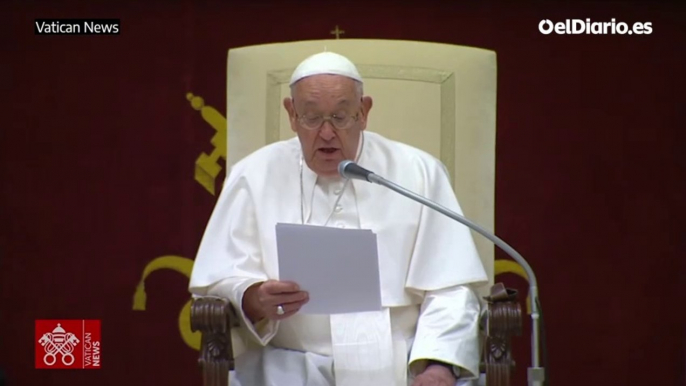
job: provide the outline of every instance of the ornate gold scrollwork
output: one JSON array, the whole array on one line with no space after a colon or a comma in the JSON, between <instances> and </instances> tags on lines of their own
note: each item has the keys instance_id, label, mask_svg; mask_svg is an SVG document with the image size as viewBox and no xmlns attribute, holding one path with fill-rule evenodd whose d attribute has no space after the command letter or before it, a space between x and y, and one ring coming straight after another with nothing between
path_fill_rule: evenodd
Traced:
<instances>
[{"instance_id":1,"label":"ornate gold scrollwork","mask_svg":"<svg viewBox=\"0 0 686 386\"><path fill-rule=\"evenodd\" d=\"M210 141L214 148L210 154L202 153L196 161L195 180L207 190L210 194L215 195L215 181L222 169L218 162L219 158L226 160L227 150L227 121L225 117L214 108L210 106L206 106L202 97L196 96L191 93L187 93L186 98L194 109L199 111L204 120L209 123L211 127L215 128L216 133Z\"/></svg>"},{"instance_id":2,"label":"ornate gold scrollwork","mask_svg":"<svg viewBox=\"0 0 686 386\"><path fill-rule=\"evenodd\" d=\"M215 180L223 168L219 163L219 158L226 160L227 148L227 120L214 107L206 106L202 97L196 96L191 93L187 93L186 98L190 103L191 107L200 112L201 116L217 132L210 141L214 148L210 154L201 153L196 161L195 180L211 194L215 196ZM152 272L162 269L171 269L183 274L190 279L194 260L179 256L168 255L156 258L147 264L135 292L133 302L133 311L144 311L146 307L147 297L145 290L145 280ZM188 346L195 350L200 350L201 342L201 335L199 331L193 332L190 323L192 301L189 299L182 308L178 318L178 325L182 339Z\"/></svg>"},{"instance_id":3,"label":"ornate gold scrollwork","mask_svg":"<svg viewBox=\"0 0 686 386\"><path fill-rule=\"evenodd\" d=\"M161 269L171 269L183 274L188 278L190 278L194 261L184 257L169 255L156 258L146 265L141 280L138 285L134 295L133 304L133 310L138 311L144 311L146 307L147 297L145 290L145 281L150 274ZM183 340L187 345L195 350L199 350L201 342L201 333L191 331L190 321L191 303L190 299L183 307L178 318L178 325Z\"/></svg>"}]
</instances>

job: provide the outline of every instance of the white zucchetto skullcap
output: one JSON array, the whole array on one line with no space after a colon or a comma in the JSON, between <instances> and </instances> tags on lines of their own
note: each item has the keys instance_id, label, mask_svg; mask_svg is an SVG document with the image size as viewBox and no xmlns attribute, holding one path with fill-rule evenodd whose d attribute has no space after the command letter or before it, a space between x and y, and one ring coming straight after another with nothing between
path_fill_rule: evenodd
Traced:
<instances>
[{"instance_id":1,"label":"white zucchetto skullcap","mask_svg":"<svg viewBox=\"0 0 686 386\"><path fill-rule=\"evenodd\" d=\"M309 57L300 63L293 73L289 85L292 85L303 78L320 74L332 74L345 76L361 82L363 81L355 65L348 59L342 55L331 52L322 52Z\"/></svg>"}]
</instances>

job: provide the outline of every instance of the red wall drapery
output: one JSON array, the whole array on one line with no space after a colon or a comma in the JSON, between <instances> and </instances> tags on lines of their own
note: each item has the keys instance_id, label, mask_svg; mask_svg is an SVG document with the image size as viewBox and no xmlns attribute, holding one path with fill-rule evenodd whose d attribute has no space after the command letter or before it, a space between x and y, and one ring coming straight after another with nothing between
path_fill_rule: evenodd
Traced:
<instances>
[{"instance_id":1,"label":"red wall drapery","mask_svg":"<svg viewBox=\"0 0 686 386\"><path fill-rule=\"evenodd\" d=\"M146 264L160 255L175 255L193 258L215 200L193 178L195 160L202 152L211 153L213 130L185 98L190 91L225 114L226 58L228 48L264 43L331 38L329 31L339 24L346 38L424 40L494 49L498 55L498 88L496 232L529 259L538 275L545 316L551 377L553 385L681 385L684 381L684 319L676 316L683 290L683 207L686 161L684 154L686 39L684 7L670 4L472 4L454 5L439 1L405 2L194 2L188 1L107 4L88 2L3 3L0 8L6 17L0 27L3 48L0 147L0 282L3 297L0 318L0 366L7 374L9 385L148 385L201 384L195 354L180 338L177 317L188 298L186 277L171 270L159 270L146 279L147 311L132 311L132 297ZM92 371L34 371L33 320L49 318L102 319L103 369ZM644 36L581 35L577 36L541 35L537 25L542 19L561 20L569 18L652 22L653 34ZM34 36L33 18L121 18L122 32L117 36ZM525 385L529 353L527 322L524 337L517 340L517 385ZM522 290L525 298L525 283L516 276L501 277Z\"/></svg>"}]
</instances>

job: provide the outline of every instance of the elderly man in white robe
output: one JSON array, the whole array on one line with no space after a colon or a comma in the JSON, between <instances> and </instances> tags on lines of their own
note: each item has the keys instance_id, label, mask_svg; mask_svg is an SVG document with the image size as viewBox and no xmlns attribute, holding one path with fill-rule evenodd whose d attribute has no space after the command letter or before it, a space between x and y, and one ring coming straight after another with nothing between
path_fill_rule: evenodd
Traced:
<instances>
[{"instance_id":1,"label":"elderly man in white robe","mask_svg":"<svg viewBox=\"0 0 686 386\"><path fill-rule=\"evenodd\" d=\"M373 99L363 94L363 81L354 64L346 58L330 51L308 57L296 68L291 79L291 96L283 102L296 138L267 145L236 163L230 170L202 240L188 287L193 294L227 297L237 311L244 334L248 337L249 349L236 358L236 370L230 375L232 386L282 385L287 386L356 386L375 385L450 386L470 384L479 374L480 349L479 324L481 305L474 287L488 282L469 229L428 208L380 186L341 178L337 169L340 162L348 159L455 211L462 213L443 164L427 153L366 130ZM278 222L369 229L377 234L383 311L325 315L300 314L299 309L308 302L308 293L296 283L279 281L275 226Z\"/></svg>"}]
</instances>

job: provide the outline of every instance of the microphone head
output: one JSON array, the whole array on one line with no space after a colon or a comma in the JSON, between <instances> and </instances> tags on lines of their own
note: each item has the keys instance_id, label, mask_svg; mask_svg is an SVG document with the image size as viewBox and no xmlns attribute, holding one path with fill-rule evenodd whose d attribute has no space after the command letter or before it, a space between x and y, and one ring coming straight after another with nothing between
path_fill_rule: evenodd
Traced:
<instances>
[{"instance_id":1,"label":"microphone head","mask_svg":"<svg viewBox=\"0 0 686 386\"><path fill-rule=\"evenodd\" d=\"M350 164L354 164L354 162L350 160L344 160L339 163L338 167L338 171L341 177L342 177L347 179L352 178L346 174L346 169Z\"/></svg>"},{"instance_id":2,"label":"microphone head","mask_svg":"<svg viewBox=\"0 0 686 386\"><path fill-rule=\"evenodd\" d=\"M369 176L373 174L372 172L361 167L354 162L350 160L345 160L340 162L338 168L339 173L343 178L350 179L358 179L370 182Z\"/></svg>"}]
</instances>

